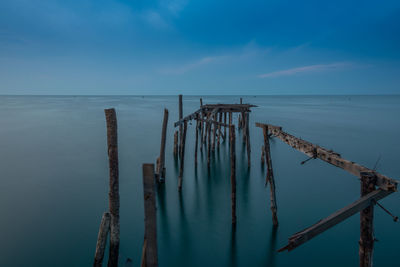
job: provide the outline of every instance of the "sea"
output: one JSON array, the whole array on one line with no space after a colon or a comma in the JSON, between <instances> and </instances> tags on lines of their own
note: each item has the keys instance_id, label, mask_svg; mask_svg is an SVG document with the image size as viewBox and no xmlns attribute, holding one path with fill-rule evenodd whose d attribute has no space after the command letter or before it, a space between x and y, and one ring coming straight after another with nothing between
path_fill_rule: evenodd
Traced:
<instances>
[{"instance_id":1,"label":"sea","mask_svg":"<svg viewBox=\"0 0 400 267\"><path fill-rule=\"evenodd\" d=\"M120 266L124 266L128 258L133 261L133 266L140 266L144 234L144 216L142 163L154 163L159 155L164 107L169 110L166 150L166 183L156 186L157 232L159 266L358 266L359 213L351 217L290 252L276 252L286 245L290 236L355 201L360 197L360 180L348 172L317 159L301 164L308 157L275 138L271 138L271 155L276 187L279 227L273 227L270 205L270 190L265 185L266 168L261 164L262 130L254 126L256 122L267 123L282 127L285 132L339 153L344 158L358 163L395 179L400 179L400 96L354 96L189 96L183 95L183 115L187 115L199 109L201 97L204 103L239 103L241 97L243 102L255 105L250 114L251 166L249 170L241 130L236 133L237 226L233 229L231 223L231 212L229 142L223 140L212 156L209 170L204 146L198 156L198 167L194 167L195 123L188 123L182 193L178 192L179 163L173 155L174 122L178 120L178 96L0 96L0 266L92 266L102 213L108 210L108 162L104 108L115 108L117 113L120 193ZM373 259L375 266L399 266L400 224L380 208L376 206L374 217L374 235L376 239ZM395 192L379 202L395 216L400 216L400 194ZM237 125L237 114L232 120Z\"/></svg>"}]
</instances>

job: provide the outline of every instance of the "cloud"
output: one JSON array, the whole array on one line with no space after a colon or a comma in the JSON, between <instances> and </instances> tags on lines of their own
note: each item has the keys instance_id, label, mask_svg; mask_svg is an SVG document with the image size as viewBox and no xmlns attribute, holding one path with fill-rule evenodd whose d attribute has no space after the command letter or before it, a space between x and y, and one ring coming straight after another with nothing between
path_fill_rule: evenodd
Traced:
<instances>
[{"instance_id":1,"label":"cloud","mask_svg":"<svg viewBox=\"0 0 400 267\"><path fill-rule=\"evenodd\" d=\"M336 62L338 63L324 64L319 64L300 67L289 69L271 72L259 75L258 77L261 78L271 78L285 76L290 76L298 74L306 73L310 73L321 72L338 70L347 69L355 66L356 65L350 62Z\"/></svg>"},{"instance_id":2,"label":"cloud","mask_svg":"<svg viewBox=\"0 0 400 267\"><path fill-rule=\"evenodd\" d=\"M184 9L187 4L188 1L186 0L164 0L160 2L160 5L166 9L173 15L176 16L178 16L180 12Z\"/></svg>"},{"instance_id":3,"label":"cloud","mask_svg":"<svg viewBox=\"0 0 400 267\"><path fill-rule=\"evenodd\" d=\"M143 20L152 26L159 29L166 29L170 27L169 25L162 16L158 12L154 11L148 11L142 14L142 16Z\"/></svg>"},{"instance_id":4,"label":"cloud","mask_svg":"<svg viewBox=\"0 0 400 267\"><path fill-rule=\"evenodd\" d=\"M213 56L207 56L209 57L204 57L198 60L191 63L185 64L181 66L177 67L171 67L165 68L160 71L163 74L176 74L174 75L183 74L197 68L214 63L220 62L224 59L228 57L224 56L217 56L211 57Z\"/></svg>"}]
</instances>

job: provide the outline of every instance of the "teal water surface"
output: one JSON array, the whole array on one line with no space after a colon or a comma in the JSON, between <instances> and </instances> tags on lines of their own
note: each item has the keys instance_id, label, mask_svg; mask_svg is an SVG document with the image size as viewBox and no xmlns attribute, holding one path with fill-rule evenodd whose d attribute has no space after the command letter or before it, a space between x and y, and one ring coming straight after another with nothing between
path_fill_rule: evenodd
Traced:
<instances>
[{"instance_id":1,"label":"teal water surface","mask_svg":"<svg viewBox=\"0 0 400 267\"><path fill-rule=\"evenodd\" d=\"M244 102L257 105L250 116L250 129L252 156L251 170L247 170L247 158L239 131L237 141L237 229L232 232L230 208L230 180L228 144L223 142L213 157L211 168L207 172L206 153L199 154L199 167L194 169L194 147L195 125L189 125L186 146L185 168L182 194L178 195L177 186L178 165L172 154L174 123L178 117L178 96L1 96L0 101L0 172L0 266L91 266L102 213L108 209L108 167L104 108L116 107L118 122L120 176L121 226L120 265L124 266L126 259L131 258L135 266L139 266L143 239L143 197L141 164L154 163L159 151L162 118L164 107L170 110L166 155L166 183L157 189L159 266L358 266L359 215L354 216L291 252L277 253L277 249L286 245L288 237L359 198L359 179L318 159L299 165L307 157L274 138L270 144L277 191L278 215L280 224L277 230L273 230L269 202L269 188L264 188L265 170L261 166L260 159L263 140L261 129L255 127L254 122L263 122L281 126L287 132L340 153L343 157L371 168L376 164L379 172L396 179L400 179L400 167L398 153L400 146L400 96L244 96ZM374 261L376 266L398 266L400 226L378 207L375 212L375 236L380 241L375 243ZM394 214L400 215L400 194L395 193L380 202ZM239 96L204 96L204 103L239 103ZM199 97L184 95L184 115L199 108Z\"/></svg>"}]
</instances>

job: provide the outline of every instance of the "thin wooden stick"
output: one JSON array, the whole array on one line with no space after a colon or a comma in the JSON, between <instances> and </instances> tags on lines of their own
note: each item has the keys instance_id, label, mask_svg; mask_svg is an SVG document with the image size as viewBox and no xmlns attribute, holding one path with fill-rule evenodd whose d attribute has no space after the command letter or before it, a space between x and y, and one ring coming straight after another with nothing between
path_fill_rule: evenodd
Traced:
<instances>
[{"instance_id":1,"label":"thin wooden stick","mask_svg":"<svg viewBox=\"0 0 400 267\"><path fill-rule=\"evenodd\" d=\"M108 234L110 230L110 223L111 217L109 213L105 212L102 217L102 218L99 229L97 242L96 244L96 248L93 267L101 267L103 262L104 255L106 244Z\"/></svg>"},{"instance_id":2,"label":"thin wooden stick","mask_svg":"<svg viewBox=\"0 0 400 267\"><path fill-rule=\"evenodd\" d=\"M185 145L187 129L187 121L185 121L184 126L182 139L181 148L181 153L180 168L178 180L178 191L181 191L182 189L182 185L184 166L184 161Z\"/></svg>"},{"instance_id":3,"label":"thin wooden stick","mask_svg":"<svg viewBox=\"0 0 400 267\"><path fill-rule=\"evenodd\" d=\"M155 189L154 164L143 164L143 186L144 194L145 232L144 240L145 260L145 267L154 267L158 266L157 240L157 229L156 210Z\"/></svg>"},{"instance_id":4,"label":"thin wooden stick","mask_svg":"<svg viewBox=\"0 0 400 267\"><path fill-rule=\"evenodd\" d=\"M168 110L164 108L164 116L163 121L161 138L160 153L159 160L157 165L156 176L158 180L159 181L164 182L165 178L165 156L166 136L167 132L168 116Z\"/></svg>"},{"instance_id":5,"label":"thin wooden stick","mask_svg":"<svg viewBox=\"0 0 400 267\"><path fill-rule=\"evenodd\" d=\"M232 221L232 225L236 226L236 165L235 140L235 126L231 124L230 129L230 155L231 175L231 205Z\"/></svg>"},{"instance_id":6,"label":"thin wooden stick","mask_svg":"<svg viewBox=\"0 0 400 267\"><path fill-rule=\"evenodd\" d=\"M198 121L200 120L196 120L196 129L195 144L195 167L197 167L197 160L198 148L198 144L199 128L198 127L199 123L202 123Z\"/></svg>"},{"instance_id":7,"label":"thin wooden stick","mask_svg":"<svg viewBox=\"0 0 400 267\"><path fill-rule=\"evenodd\" d=\"M174 136L174 146L173 153L175 157L175 159L178 155L178 131L175 131Z\"/></svg>"},{"instance_id":8,"label":"thin wooden stick","mask_svg":"<svg viewBox=\"0 0 400 267\"><path fill-rule=\"evenodd\" d=\"M117 124L116 114L115 109L105 109L105 114L107 126L107 143L108 147L109 167L109 211L111 216L110 231L110 244L108 266L111 267L117 267L118 265L119 246L120 238L119 208L120 207L119 192L119 179L118 156Z\"/></svg>"},{"instance_id":9,"label":"thin wooden stick","mask_svg":"<svg viewBox=\"0 0 400 267\"><path fill-rule=\"evenodd\" d=\"M250 141L249 124L249 113L246 113L246 126L245 130L246 134L246 142L247 152L248 164L248 168L252 167L251 166L251 150Z\"/></svg>"},{"instance_id":10,"label":"thin wooden stick","mask_svg":"<svg viewBox=\"0 0 400 267\"><path fill-rule=\"evenodd\" d=\"M275 190L275 184L272 166L272 162L270 152L270 146L269 142L268 129L267 127L263 127L264 142L265 156L267 168L266 185L267 185L269 181L270 189L270 203L271 207L273 224L275 227L278 226L277 209Z\"/></svg>"}]
</instances>

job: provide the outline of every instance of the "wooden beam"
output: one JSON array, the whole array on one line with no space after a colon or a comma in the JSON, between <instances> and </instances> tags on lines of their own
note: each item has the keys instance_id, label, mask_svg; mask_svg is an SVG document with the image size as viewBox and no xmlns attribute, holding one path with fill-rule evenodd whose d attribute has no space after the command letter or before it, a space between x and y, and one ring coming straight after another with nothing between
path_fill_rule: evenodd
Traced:
<instances>
[{"instance_id":1,"label":"wooden beam","mask_svg":"<svg viewBox=\"0 0 400 267\"><path fill-rule=\"evenodd\" d=\"M277 251L280 252L286 250L290 251L325 231L348 218L373 204L377 201L387 196L394 191L386 191L381 189L377 189L372 192L367 194L351 204L343 208L329 216L321 220L315 224L293 235L289 239L289 244Z\"/></svg>"},{"instance_id":2,"label":"wooden beam","mask_svg":"<svg viewBox=\"0 0 400 267\"><path fill-rule=\"evenodd\" d=\"M185 121L189 121L195 119L198 113L199 114L202 110L203 109L198 109L198 110L180 119L176 122L174 123L174 127L177 127L182 125Z\"/></svg>"},{"instance_id":3,"label":"wooden beam","mask_svg":"<svg viewBox=\"0 0 400 267\"><path fill-rule=\"evenodd\" d=\"M236 213L236 158L235 145L236 141L235 136L235 126L231 125L229 129L230 133L230 157L231 177L230 175L231 183L231 204L232 224L234 226L236 226L236 220L237 222Z\"/></svg>"},{"instance_id":4,"label":"wooden beam","mask_svg":"<svg viewBox=\"0 0 400 267\"><path fill-rule=\"evenodd\" d=\"M366 172L371 172L375 174L377 178L376 185L380 188L384 190L397 191L397 187L398 181L395 180L381 174L373 170L348 160L341 158L340 154L335 152L313 144L307 141L301 139L282 131L282 127L275 126L267 124L256 123L256 127L264 128L267 127L270 133L280 139L287 144L297 150L313 158L318 158L337 167L341 168L356 176L361 178L361 173Z\"/></svg>"}]
</instances>

